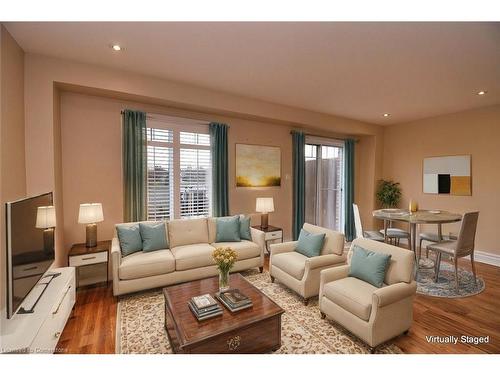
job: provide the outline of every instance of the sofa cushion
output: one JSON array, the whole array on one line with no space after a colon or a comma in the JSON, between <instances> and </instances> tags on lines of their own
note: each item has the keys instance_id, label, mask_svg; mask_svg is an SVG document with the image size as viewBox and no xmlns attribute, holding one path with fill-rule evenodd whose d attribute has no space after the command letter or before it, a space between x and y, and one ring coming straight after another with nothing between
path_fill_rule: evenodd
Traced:
<instances>
[{"instance_id":1,"label":"sofa cushion","mask_svg":"<svg viewBox=\"0 0 500 375\"><path fill-rule=\"evenodd\" d=\"M212 254L215 248L207 243L198 243L196 244L184 245L171 248L172 253L175 259L175 269L179 271L186 270L208 266L215 265L215 263L212 257Z\"/></svg>"},{"instance_id":2,"label":"sofa cushion","mask_svg":"<svg viewBox=\"0 0 500 375\"><path fill-rule=\"evenodd\" d=\"M324 242L325 237L325 233L313 234L308 232L303 229L301 229L295 250L295 251L300 253L308 257L312 257L319 256Z\"/></svg>"},{"instance_id":3,"label":"sofa cushion","mask_svg":"<svg viewBox=\"0 0 500 375\"><path fill-rule=\"evenodd\" d=\"M209 244L208 235L208 230L207 219L202 218L200 219L181 219L169 221L167 225L168 231L168 237L170 248L191 244L204 243Z\"/></svg>"},{"instance_id":4,"label":"sofa cushion","mask_svg":"<svg viewBox=\"0 0 500 375\"><path fill-rule=\"evenodd\" d=\"M164 222L158 222L153 224L151 223L139 223L142 240L142 248L144 252L155 251L155 250L166 249L169 247L167 242L166 235L166 227Z\"/></svg>"},{"instance_id":5,"label":"sofa cushion","mask_svg":"<svg viewBox=\"0 0 500 375\"><path fill-rule=\"evenodd\" d=\"M214 248L223 247L231 247L238 255L237 261L241 260L254 258L259 257L261 253L261 248L255 243L247 240L243 240L240 242L216 242L211 244Z\"/></svg>"},{"instance_id":6,"label":"sofa cushion","mask_svg":"<svg viewBox=\"0 0 500 375\"><path fill-rule=\"evenodd\" d=\"M216 242L237 242L241 241L240 234L240 216L232 216L230 217L218 217L216 220Z\"/></svg>"},{"instance_id":7,"label":"sofa cushion","mask_svg":"<svg viewBox=\"0 0 500 375\"><path fill-rule=\"evenodd\" d=\"M309 258L297 252L293 251L274 255L272 257L272 265L280 269L291 276L298 280L301 280L304 274L305 270L305 261Z\"/></svg>"},{"instance_id":8,"label":"sofa cushion","mask_svg":"<svg viewBox=\"0 0 500 375\"><path fill-rule=\"evenodd\" d=\"M382 287L387 269L391 256L388 254L378 253L366 250L354 244L351 260L349 275L369 283L378 288Z\"/></svg>"},{"instance_id":9,"label":"sofa cushion","mask_svg":"<svg viewBox=\"0 0 500 375\"><path fill-rule=\"evenodd\" d=\"M246 240L250 241L252 240L250 226L251 222L251 218L249 216L241 215L240 216L240 237L242 240Z\"/></svg>"},{"instance_id":10,"label":"sofa cushion","mask_svg":"<svg viewBox=\"0 0 500 375\"><path fill-rule=\"evenodd\" d=\"M324 285L324 295L330 300L342 308L363 320L368 321L370 317L372 306L372 300L373 292L378 289L370 284L353 277L349 277L331 282Z\"/></svg>"},{"instance_id":11,"label":"sofa cushion","mask_svg":"<svg viewBox=\"0 0 500 375\"><path fill-rule=\"evenodd\" d=\"M142 240L140 232L139 224L128 225L118 224L117 223L116 228L117 234L120 245L121 252L123 256L127 256L136 252L142 251Z\"/></svg>"},{"instance_id":12,"label":"sofa cushion","mask_svg":"<svg viewBox=\"0 0 500 375\"><path fill-rule=\"evenodd\" d=\"M321 255L332 254L342 255L344 248L344 243L345 241L344 236L342 233L321 227L313 225L308 223L304 223L303 229L310 233L315 234L325 233L325 239L322 248Z\"/></svg>"},{"instance_id":13,"label":"sofa cushion","mask_svg":"<svg viewBox=\"0 0 500 375\"><path fill-rule=\"evenodd\" d=\"M123 257L119 269L119 275L120 279L125 280L141 278L164 274L175 271L175 260L170 250L164 249L150 252L139 252Z\"/></svg>"}]
</instances>

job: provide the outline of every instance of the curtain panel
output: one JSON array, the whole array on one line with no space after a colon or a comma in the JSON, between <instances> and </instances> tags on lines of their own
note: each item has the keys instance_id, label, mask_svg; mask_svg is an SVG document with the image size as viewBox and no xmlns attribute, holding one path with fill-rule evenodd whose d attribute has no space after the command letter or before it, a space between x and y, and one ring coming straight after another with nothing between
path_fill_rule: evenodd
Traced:
<instances>
[{"instance_id":1,"label":"curtain panel","mask_svg":"<svg viewBox=\"0 0 500 375\"><path fill-rule=\"evenodd\" d=\"M305 220L305 134L302 132L292 131L293 175L293 228L292 226L293 234L293 239L297 240Z\"/></svg>"},{"instance_id":2,"label":"curtain panel","mask_svg":"<svg viewBox=\"0 0 500 375\"><path fill-rule=\"evenodd\" d=\"M352 139L346 139L345 142L344 174L345 194L344 193L345 220L345 227L344 229L346 240L351 242L355 236L355 228L353 207L354 199L354 173L355 141Z\"/></svg>"},{"instance_id":3,"label":"curtain panel","mask_svg":"<svg viewBox=\"0 0 500 375\"><path fill-rule=\"evenodd\" d=\"M225 124L211 122L209 127L212 161L212 214L214 217L229 216L229 211L228 177L228 126Z\"/></svg>"},{"instance_id":4,"label":"curtain panel","mask_svg":"<svg viewBox=\"0 0 500 375\"><path fill-rule=\"evenodd\" d=\"M146 204L146 183L147 165L146 136L146 113L138 111L128 110L122 111L123 139L123 167L124 189L124 221L126 222L146 220L147 213Z\"/></svg>"}]
</instances>

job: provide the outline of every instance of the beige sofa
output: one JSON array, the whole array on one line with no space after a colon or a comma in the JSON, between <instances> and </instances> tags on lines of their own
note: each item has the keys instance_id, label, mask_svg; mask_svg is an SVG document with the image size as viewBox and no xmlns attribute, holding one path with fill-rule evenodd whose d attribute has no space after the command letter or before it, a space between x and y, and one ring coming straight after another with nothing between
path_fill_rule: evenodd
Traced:
<instances>
[{"instance_id":1,"label":"beige sofa","mask_svg":"<svg viewBox=\"0 0 500 375\"><path fill-rule=\"evenodd\" d=\"M276 279L303 297L304 304L308 304L309 297L318 296L320 283L320 272L324 269L346 264L346 256L344 253L344 246L345 240L343 234L338 232L310 224L305 223L302 228L310 233L325 233L325 239L321 253L319 256L309 258L295 251L297 241L275 244L270 244L270 273L272 283Z\"/></svg>"},{"instance_id":2,"label":"beige sofa","mask_svg":"<svg viewBox=\"0 0 500 375\"><path fill-rule=\"evenodd\" d=\"M217 275L218 271L212 258L212 252L217 247L232 247L238 254L238 259L233 268L233 272L259 267L261 272L263 268L265 243L264 238L264 233L251 228L252 241L230 242L216 243L216 218L211 218L173 220L166 222L166 231L169 248L150 252L137 252L123 257L120 248L118 238L113 238L111 252L113 280L113 292L115 296L124 294L208 277ZM123 225L132 225L137 223L126 223Z\"/></svg>"},{"instance_id":3,"label":"beige sofa","mask_svg":"<svg viewBox=\"0 0 500 375\"><path fill-rule=\"evenodd\" d=\"M353 241L348 256L348 265L329 269L322 271L319 296L319 305L322 317L327 317L339 323L368 344L373 352L376 346L409 330L413 320L413 301L417 286L414 280L414 256L412 252L405 249L368 239L360 238ZM367 250L392 255L385 277L383 287L379 288L356 278L348 277L353 245L357 245Z\"/></svg>"}]
</instances>

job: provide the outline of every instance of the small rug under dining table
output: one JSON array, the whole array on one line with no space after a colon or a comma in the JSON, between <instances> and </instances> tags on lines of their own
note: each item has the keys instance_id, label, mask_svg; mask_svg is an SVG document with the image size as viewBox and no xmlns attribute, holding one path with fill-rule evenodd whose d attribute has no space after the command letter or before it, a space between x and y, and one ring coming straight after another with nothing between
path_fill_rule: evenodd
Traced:
<instances>
[{"instance_id":1,"label":"small rug under dining table","mask_svg":"<svg viewBox=\"0 0 500 375\"><path fill-rule=\"evenodd\" d=\"M317 299L312 299L307 307L296 294L278 282L271 283L268 272L260 273L256 270L241 272L244 277L286 311L282 316L282 347L274 353L279 354L354 354L369 353L368 346L337 324L326 319L321 319ZM127 354L168 354L173 353L164 327L164 297L160 289L130 295L120 298L117 310L116 333L116 353ZM377 348L377 353L394 354L399 354L403 351L393 343L388 343Z\"/></svg>"}]
</instances>

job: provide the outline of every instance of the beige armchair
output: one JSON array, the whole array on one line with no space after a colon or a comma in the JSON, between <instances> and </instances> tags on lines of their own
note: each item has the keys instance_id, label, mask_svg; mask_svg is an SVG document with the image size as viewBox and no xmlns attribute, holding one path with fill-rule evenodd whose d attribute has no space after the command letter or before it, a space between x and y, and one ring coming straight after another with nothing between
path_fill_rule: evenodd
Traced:
<instances>
[{"instance_id":1,"label":"beige armchair","mask_svg":"<svg viewBox=\"0 0 500 375\"><path fill-rule=\"evenodd\" d=\"M354 240L349 251L347 265L321 271L319 298L319 305L322 318L326 317L340 324L369 345L373 354L377 346L409 330L413 320L413 301L417 286L414 280L414 256L411 251L384 243L362 238ZM383 287L378 288L357 278L348 277L353 245L357 245L367 250L392 255L385 277Z\"/></svg>"},{"instance_id":2,"label":"beige armchair","mask_svg":"<svg viewBox=\"0 0 500 375\"><path fill-rule=\"evenodd\" d=\"M321 255L309 258L299 253L294 251L297 243L296 241L270 245L270 263L269 267L272 283L276 279L300 295L306 305L311 297L319 295L320 272L327 268L339 266L346 263L346 256L343 251L344 249L344 235L338 232L309 224L305 223L303 229L311 233L326 233L325 240L321 251Z\"/></svg>"}]
</instances>

